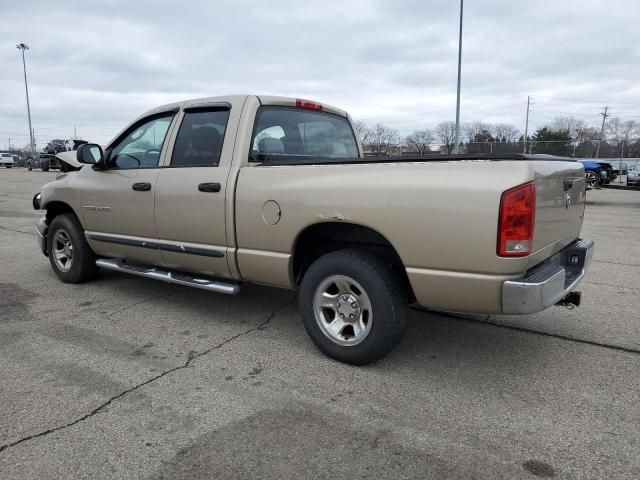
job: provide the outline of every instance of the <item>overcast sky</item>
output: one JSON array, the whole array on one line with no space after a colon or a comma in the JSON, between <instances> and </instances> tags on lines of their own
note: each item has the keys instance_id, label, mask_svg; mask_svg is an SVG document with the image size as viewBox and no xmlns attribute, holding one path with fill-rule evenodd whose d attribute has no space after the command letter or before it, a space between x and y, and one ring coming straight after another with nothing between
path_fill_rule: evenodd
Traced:
<instances>
[{"instance_id":1,"label":"overcast sky","mask_svg":"<svg viewBox=\"0 0 640 480\"><path fill-rule=\"evenodd\" d=\"M168 1L106 0L101 2L65 0L41 1L1 2L2 39L0 53L0 146L5 147L9 137L22 146L29 143L22 66L16 42L28 43L27 62L33 124L39 147L52 138L71 138L75 124L79 137L104 144L135 116L150 108L181 99L237 93L264 93L308 98L334 104L350 111L353 117L372 123L380 121L405 133L454 118L457 56L458 0L366 0ZM465 3L463 69L462 120L510 121L523 131L527 94L533 95L531 122L535 128L557 115L571 114L599 125L599 112L608 104L613 115L640 120L640 0L469 0Z\"/></svg>"}]
</instances>

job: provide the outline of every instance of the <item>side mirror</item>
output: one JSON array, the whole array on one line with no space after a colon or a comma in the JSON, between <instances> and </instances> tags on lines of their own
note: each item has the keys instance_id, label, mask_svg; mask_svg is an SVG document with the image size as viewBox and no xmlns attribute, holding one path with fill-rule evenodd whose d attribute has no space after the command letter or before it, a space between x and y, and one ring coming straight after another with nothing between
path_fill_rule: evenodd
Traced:
<instances>
[{"instance_id":1,"label":"side mirror","mask_svg":"<svg viewBox=\"0 0 640 480\"><path fill-rule=\"evenodd\" d=\"M79 163L86 164L90 164L94 165L103 163L104 154L102 149L99 145L87 143L79 146L77 150L77 159Z\"/></svg>"}]
</instances>

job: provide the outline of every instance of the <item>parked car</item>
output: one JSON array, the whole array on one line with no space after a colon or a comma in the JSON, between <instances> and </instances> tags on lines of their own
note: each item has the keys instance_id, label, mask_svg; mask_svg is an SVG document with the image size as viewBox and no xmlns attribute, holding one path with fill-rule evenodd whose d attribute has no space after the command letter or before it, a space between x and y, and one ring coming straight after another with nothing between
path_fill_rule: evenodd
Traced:
<instances>
[{"instance_id":1,"label":"parked car","mask_svg":"<svg viewBox=\"0 0 640 480\"><path fill-rule=\"evenodd\" d=\"M600 185L607 182L608 178L608 173L604 167L597 162L593 161L585 160L578 160L584 166L587 188L595 188Z\"/></svg>"},{"instance_id":2,"label":"parked car","mask_svg":"<svg viewBox=\"0 0 640 480\"><path fill-rule=\"evenodd\" d=\"M627 185L630 186L640 186L640 164L637 164L634 168L628 171L627 176Z\"/></svg>"},{"instance_id":3,"label":"parked car","mask_svg":"<svg viewBox=\"0 0 640 480\"><path fill-rule=\"evenodd\" d=\"M601 183L608 184L612 181L614 181L617 177L617 172L614 168L614 167L611 163L600 161L596 162L601 166L601 168L605 170L607 174L607 175L606 179Z\"/></svg>"},{"instance_id":4,"label":"parked car","mask_svg":"<svg viewBox=\"0 0 640 480\"><path fill-rule=\"evenodd\" d=\"M51 169L61 169L61 163L59 159L54 155L46 153L39 153L33 158L27 159L26 164L27 169L31 171L34 169L40 169L43 171L48 171Z\"/></svg>"},{"instance_id":5,"label":"parked car","mask_svg":"<svg viewBox=\"0 0 640 480\"><path fill-rule=\"evenodd\" d=\"M634 160L630 159L622 160L618 158L604 158L596 161L599 163L608 163L613 168L613 172L617 175L626 175L628 170L630 170L633 165L632 161L630 165L628 160Z\"/></svg>"},{"instance_id":6,"label":"parked car","mask_svg":"<svg viewBox=\"0 0 640 480\"><path fill-rule=\"evenodd\" d=\"M303 326L317 347L333 358L353 364L364 364L379 358L398 344L406 327L409 303L436 310L498 314L532 314L558 303L579 305L579 294L574 291L588 269L593 254L594 242L580 239L585 203L585 176L582 164L567 158L517 154L497 156L470 155L382 158L364 157L349 116L343 110L317 102L280 97L244 95L201 99L162 106L140 116L103 149L94 143L57 155L77 170L45 185L33 199L34 209L47 211L38 224L40 246L61 282L77 283L93 279L101 268L226 294L239 294L243 283L256 283L297 290Z\"/></svg>"},{"instance_id":7,"label":"parked car","mask_svg":"<svg viewBox=\"0 0 640 480\"><path fill-rule=\"evenodd\" d=\"M65 140L59 139L54 139L49 142L44 148L44 153L54 155L60 152L67 151Z\"/></svg>"},{"instance_id":8,"label":"parked car","mask_svg":"<svg viewBox=\"0 0 640 480\"><path fill-rule=\"evenodd\" d=\"M14 158L12 154L2 152L4 153L0 153L0 166L3 166L7 168L12 168L14 165Z\"/></svg>"}]
</instances>

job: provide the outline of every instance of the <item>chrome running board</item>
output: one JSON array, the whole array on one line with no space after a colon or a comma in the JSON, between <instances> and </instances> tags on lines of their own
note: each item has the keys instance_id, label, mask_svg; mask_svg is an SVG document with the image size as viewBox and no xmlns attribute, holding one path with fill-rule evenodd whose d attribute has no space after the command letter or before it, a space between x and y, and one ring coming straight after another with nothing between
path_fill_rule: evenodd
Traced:
<instances>
[{"instance_id":1,"label":"chrome running board","mask_svg":"<svg viewBox=\"0 0 640 480\"><path fill-rule=\"evenodd\" d=\"M128 264L120 260L114 259L99 259L95 262L98 267L106 269L164 281L170 283L197 288L220 293L232 295L238 294L241 286L237 283L226 282L205 277L197 277L187 273L167 271L155 267L151 267Z\"/></svg>"}]
</instances>

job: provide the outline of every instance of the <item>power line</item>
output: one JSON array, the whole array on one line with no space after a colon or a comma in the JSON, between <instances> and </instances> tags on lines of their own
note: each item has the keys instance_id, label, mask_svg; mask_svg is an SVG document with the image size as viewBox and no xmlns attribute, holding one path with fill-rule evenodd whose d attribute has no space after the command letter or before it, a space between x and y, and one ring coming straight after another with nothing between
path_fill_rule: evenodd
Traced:
<instances>
[{"instance_id":1,"label":"power line","mask_svg":"<svg viewBox=\"0 0 640 480\"><path fill-rule=\"evenodd\" d=\"M533 98L550 98L556 100L577 103L585 103L598 104L600 105L605 102L595 100L586 100L573 98L573 99L558 97L554 96L536 95L532 95ZM608 105L629 105L638 106L638 102L607 102Z\"/></svg>"}]
</instances>

